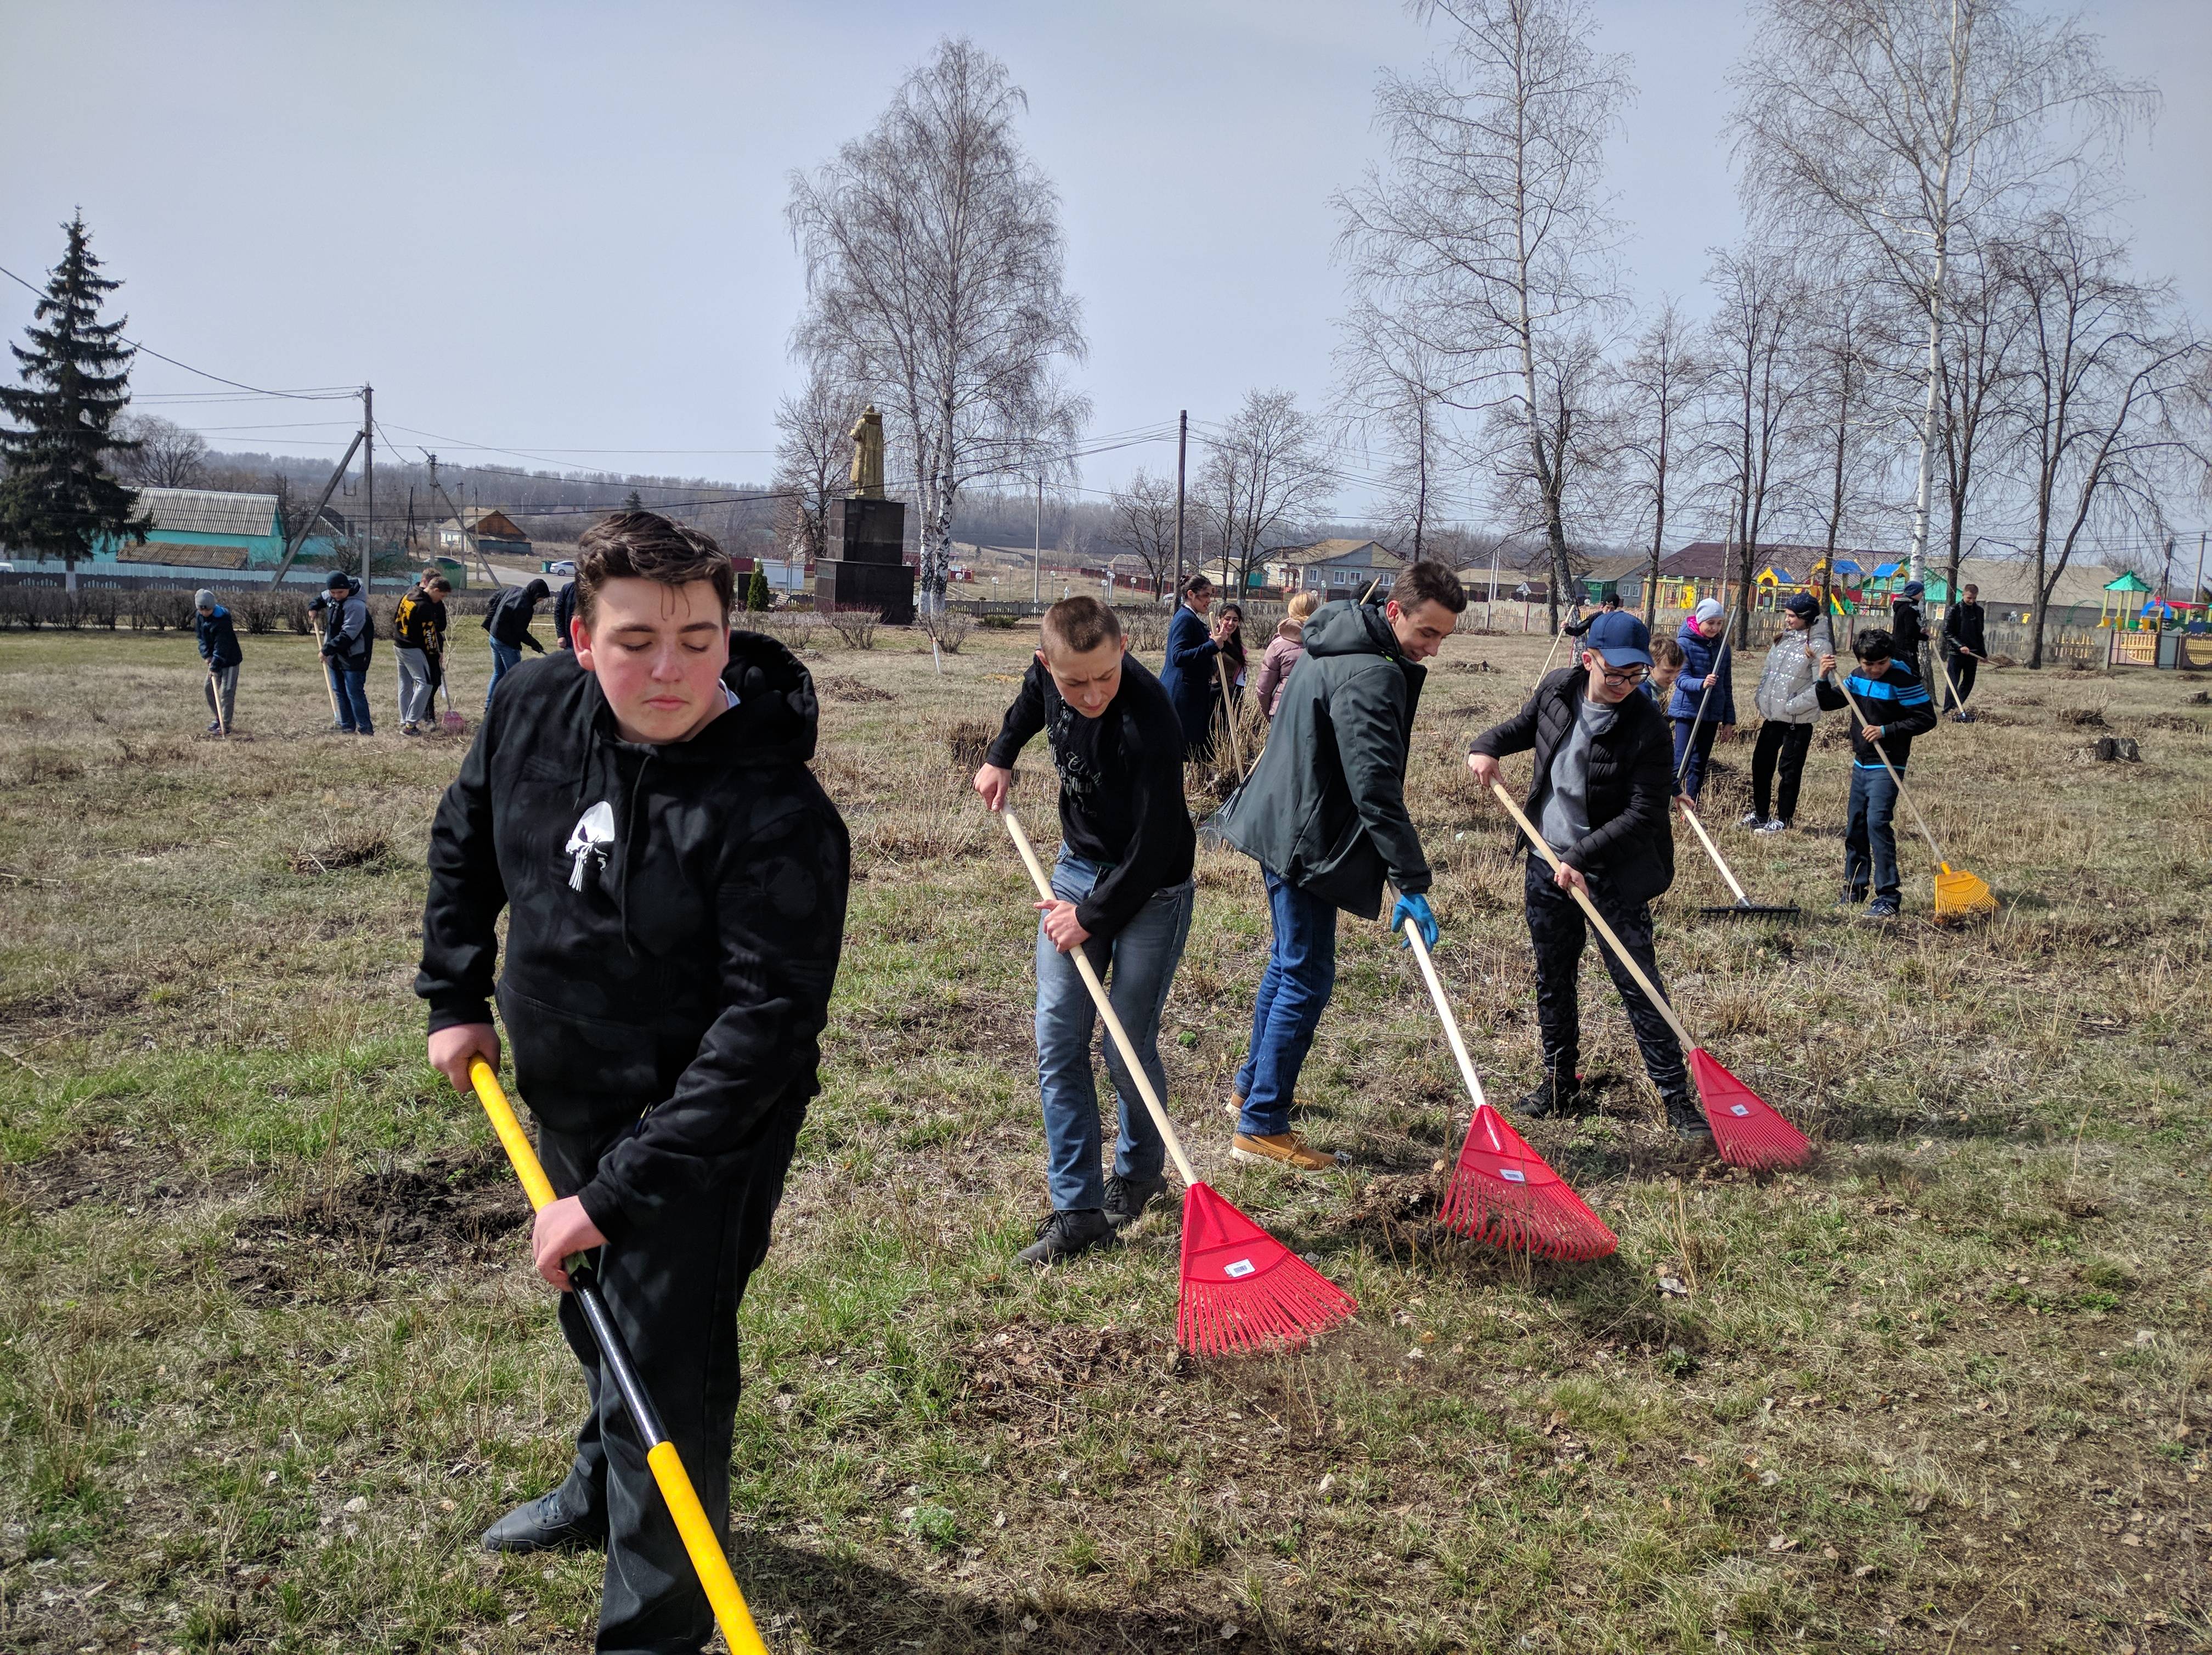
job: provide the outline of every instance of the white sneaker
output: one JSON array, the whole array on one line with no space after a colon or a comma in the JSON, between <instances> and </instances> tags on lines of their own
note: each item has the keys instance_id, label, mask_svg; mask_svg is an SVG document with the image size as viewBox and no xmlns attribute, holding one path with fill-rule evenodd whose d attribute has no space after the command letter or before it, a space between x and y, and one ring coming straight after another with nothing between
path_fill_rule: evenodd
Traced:
<instances>
[{"instance_id":1,"label":"white sneaker","mask_svg":"<svg viewBox=\"0 0 2212 1655\"><path fill-rule=\"evenodd\" d=\"M1756 833L1768 835L1781 833L1787 830L1789 824L1782 818L1777 818L1762 822L1752 830Z\"/></svg>"},{"instance_id":2,"label":"white sneaker","mask_svg":"<svg viewBox=\"0 0 2212 1655\"><path fill-rule=\"evenodd\" d=\"M1747 811L1740 818L1739 825L1745 828L1755 829L1762 826L1764 819L1757 811Z\"/></svg>"}]
</instances>

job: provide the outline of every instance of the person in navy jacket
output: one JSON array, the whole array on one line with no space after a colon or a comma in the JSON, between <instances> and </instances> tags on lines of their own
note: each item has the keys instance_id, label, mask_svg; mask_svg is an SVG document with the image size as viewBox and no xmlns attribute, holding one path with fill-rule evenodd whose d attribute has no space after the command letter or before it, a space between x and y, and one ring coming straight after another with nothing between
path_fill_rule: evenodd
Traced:
<instances>
[{"instance_id":1,"label":"person in navy jacket","mask_svg":"<svg viewBox=\"0 0 2212 1655\"><path fill-rule=\"evenodd\" d=\"M1218 675L1214 662L1229 632L1226 619L1209 629L1205 618L1214 598L1214 586L1204 574L1194 574L1184 584L1182 602L1170 624L1164 665L1158 678L1175 709L1184 736L1184 760L1204 762L1212 755L1213 713L1219 701Z\"/></svg>"},{"instance_id":2,"label":"person in navy jacket","mask_svg":"<svg viewBox=\"0 0 2212 1655\"><path fill-rule=\"evenodd\" d=\"M1685 660L1667 710L1674 728L1674 751L1680 794L1694 802L1700 794L1707 761L1717 733L1733 728L1737 720L1732 690L1732 650L1724 641L1727 624L1720 601L1710 598L1699 600L1692 616L1683 621L1676 636Z\"/></svg>"}]
</instances>

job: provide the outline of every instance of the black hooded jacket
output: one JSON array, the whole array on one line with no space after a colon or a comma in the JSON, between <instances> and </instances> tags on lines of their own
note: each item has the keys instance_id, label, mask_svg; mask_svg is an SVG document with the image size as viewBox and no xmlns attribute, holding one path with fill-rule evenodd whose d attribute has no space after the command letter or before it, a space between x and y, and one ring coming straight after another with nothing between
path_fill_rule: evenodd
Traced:
<instances>
[{"instance_id":1,"label":"black hooded jacket","mask_svg":"<svg viewBox=\"0 0 2212 1655\"><path fill-rule=\"evenodd\" d=\"M844 823L810 770L817 709L810 675L781 644L757 634L733 633L724 683L740 700L689 742L644 746L623 740L595 678L560 651L508 672L434 823L418 993L429 1005L429 1031L489 1020L501 909L510 910L506 959L495 988L520 1094L549 1129L575 1135L624 1132L580 1195L594 1224L612 1239L673 1196L720 1177L779 1101L818 1092L819 1043L842 947L850 850ZM611 833L582 831L595 814Z\"/></svg>"},{"instance_id":2,"label":"black hooded jacket","mask_svg":"<svg viewBox=\"0 0 2212 1655\"><path fill-rule=\"evenodd\" d=\"M542 654L543 648L529 630L534 617L535 605L549 595L550 588L544 580L534 578L522 587L503 587L494 598L485 611L483 624L493 640L510 648L528 648Z\"/></svg>"},{"instance_id":3,"label":"black hooded jacket","mask_svg":"<svg viewBox=\"0 0 2212 1655\"><path fill-rule=\"evenodd\" d=\"M1670 887L1674 874L1670 805L1673 784L1671 732L1655 703L1639 692L1618 703L1613 724L1591 742L1588 781L1588 834L1561 854L1564 861L1588 875L1601 876L1629 903L1645 903ZM1498 758L1524 751L1534 753L1534 777L1523 811L1538 822L1551 788L1553 760L1575 727L1588 687L1588 672L1572 665L1545 677L1518 714L1474 738L1469 751Z\"/></svg>"}]
</instances>

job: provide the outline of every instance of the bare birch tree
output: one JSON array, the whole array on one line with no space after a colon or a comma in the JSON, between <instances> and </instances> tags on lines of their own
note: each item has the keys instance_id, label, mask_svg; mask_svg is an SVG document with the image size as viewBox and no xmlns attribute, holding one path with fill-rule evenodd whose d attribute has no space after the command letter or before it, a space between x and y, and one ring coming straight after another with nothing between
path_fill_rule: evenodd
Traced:
<instances>
[{"instance_id":1,"label":"bare birch tree","mask_svg":"<svg viewBox=\"0 0 2212 1655\"><path fill-rule=\"evenodd\" d=\"M1986 484L1988 462L2001 456L2015 433L2018 365L2015 358L2029 312L2014 282L2007 274L2010 250L2002 245L1993 249L1977 245L1952 265L1959 274L1945 317L1946 345L1938 358L1938 438L1947 509L1948 538L1945 571L1947 602L1956 604L1969 515Z\"/></svg>"},{"instance_id":2,"label":"bare birch tree","mask_svg":"<svg viewBox=\"0 0 2212 1655\"><path fill-rule=\"evenodd\" d=\"M2056 214L2042 222L2013 257L2010 276L2027 309L2021 354L2022 445L2031 520L2029 551L2036 577L2028 666L2042 666L2047 609L2051 595L2086 532L2101 521L2164 531L2160 496L2201 481L2209 455L2190 382L2203 366L2207 346L2194 333L2173 324L2170 290L2131 279L2122 247Z\"/></svg>"},{"instance_id":3,"label":"bare birch tree","mask_svg":"<svg viewBox=\"0 0 2212 1655\"><path fill-rule=\"evenodd\" d=\"M1759 0L1753 40L1730 76L1741 97L1733 118L1746 204L1753 214L1805 240L1844 244L1881 269L1918 312L1925 351L1911 561L1915 579L1924 571L1938 436L1939 364L1955 247L1961 235L1993 236L2042 192L2079 177L2097 143L2156 107L2154 92L2116 80L2103 65L2095 40L2077 21L2030 14L2021 0Z\"/></svg>"},{"instance_id":4,"label":"bare birch tree","mask_svg":"<svg viewBox=\"0 0 2212 1655\"><path fill-rule=\"evenodd\" d=\"M849 481L851 444L848 435L865 400L839 378L831 365L818 361L810 363L801 389L780 399L775 416L779 434L774 487L787 495L781 515L787 557L813 560L827 556L826 529L829 502L842 494Z\"/></svg>"},{"instance_id":5,"label":"bare birch tree","mask_svg":"<svg viewBox=\"0 0 2212 1655\"><path fill-rule=\"evenodd\" d=\"M1036 474L1062 465L1090 409L1065 385L1063 371L1087 354L1078 301L1063 289L1064 242L1054 189L1022 149L1014 126L1027 101L1003 63L965 40L947 40L903 83L875 127L812 173L793 173L786 216L806 267L808 301L793 342L801 356L836 364L838 375L877 403L909 472L919 519L924 603L941 607L950 567L953 519L961 487L979 477Z\"/></svg>"},{"instance_id":6,"label":"bare birch tree","mask_svg":"<svg viewBox=\"0 0 2212 1655\"><path fill-rule=\"evenodd\" d=\"M1605 146L1629 89L1625 59L1594 51L1595 16L1583 0L1414 0L1413 12L1450 30L1444 51L1413 75L1384 74L1377 92L1377 121L1389 139L1390 165L1336 198L1354 295L1385 314L1443 363L1448 405L1506 413L1491 427L1510 433L1535 496L1550 570L1550 620L1556 630L1559 595L1571 582L1564 498L1569 467L1553 445L1560 423L1545 415L1541 362L1566 362L1573 355L1563 344L1618 301L1608 259L1618 236L1601 191Z\"/></svg>"},{"instance_id":7,"label":"bare birch tree","mask_svg":"<svg viewBox=\"0 0 2212 1655\"><path fill-rule=\"evenodd\" d=\"M1717 304L1708 327L1706 351L1713 365L1706 450L1713 458L1716 478L1727 492L1737 559L1736 637L1747 636L1759 545L1770 509L1782 504L1794 478L1793 461L1808 386L1798 350L1808 320L1807 289L1802 276L1787 255L1757 246L1717 253L1709 277Z\"/></svg>"},{"instance_id":8,"label":"bare birch tree","mask_svg":"<svg viewBox=\"0 0 2212 1655\"><path fill-rule=\"evenodd\" d=\"M1874 487L1893 465L1899 411L1895 397L1896 317L1881 289L1846 269L1808 290L1808 319L1798 343L1805 404L1802 440L1807 462L1803 514L1818 527L1823 549L1822 613L1832 608L1834 563L1847 525L1877 514Z\"/></svg>"},{"instance_id":9,"label":"bare birch tree","mask_svg":"<svg viewBox=\"0 0 2212 1655\"><path fill-rule=\"evenodd\" d=\"M1176 489L1171 478L1155 478L1141 468L1133 475L1127 486L1111 496L1111 544L1139 558L1155 599L1159 599L1175 572L1176 508Z\"/></svg>"},{"instance_id":10,"label":"bare birch tree","mask_svg":"<svg viewBox=\"0 0 2212 1655\"><path fill-rule=\"evenodd\" d=\"M1297 407L1294 392L1279 389L1264 392L1254 389L1231 421L1196 435L1208 450L1197 490L1200 515L1209 520L1231 595L1243 593L1284 532L1328 505L1334 476L1321 454L1319 423Z\"/></svg>"},{"instance_id":11,"label":"bare birch tree","mask_svg":"<svg viewBox=\"0 0 2212 1655\"><path fill-rule=\"evenodd\" d=\"M1335 356L1339 375L1338 411L1349 441L1382 467L1376 480L1378 513L1394 551L1402 546L1414 562L1427 555L1443 499L1443 479L1452 445L1441 387L1447 377L1440 354L1371 305L1359 304L1341 326L1344 338Z\"/></svg>"},{"instance_id":12,"label":"bare birch tree","mask_svg":"<svg viewBox=\"0 0 2212 1655\"><path fill-rule=\"evenodd\" d=\"M208 445L202 435L157 415L126 415L116 423L117 433L136 446L112 451L114 472L121 480L138 486L180 488L205 487Z\"/></svg>"},{"instance_id":13,"label":"bare birch tree","mask_svg":"<svg viewBox=\"0 0 2212 1655\"><path fill-rule=\"evenodd\" d=\"M1616 413L1619 484L1632 504L1638 526L1649 520L1650 533L1644 590L1644 618L1648 629L1656 620L1658 570L1663 557L1671 490L1679 497L1685 479L1694 480L1695 447L1694 417L1711 372L1710 362L1693 344L1691 328L1672 299L1666 299L1642 332L1627 356L1613 370L1611 389Z\"/></svg>"}]
</instances>

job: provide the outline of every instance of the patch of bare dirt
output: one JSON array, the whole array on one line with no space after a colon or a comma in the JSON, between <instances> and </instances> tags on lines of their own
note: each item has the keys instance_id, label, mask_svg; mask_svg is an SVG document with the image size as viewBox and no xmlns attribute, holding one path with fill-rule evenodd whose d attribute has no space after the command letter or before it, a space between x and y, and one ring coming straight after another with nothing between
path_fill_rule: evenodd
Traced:
<instances>
[{"instance_id":1,"label":"patch of bare dirt","mask_svg":"<svg viewBox=\"0 0 2212 1655\"><path fill-rule=\"evenodd\" d=\"M104 1027L137 1007L144 991L144 985L130 978L118 977L67 985L46 993L20 997L0 1003L0 1031L41 1026L52 1033L57 1025L72 1029L88 1026Z\"/></svg>"},{"instance_id":2,"label":"patch of bare dirt","mask_svg":"<svg viewBox=\"0 0 2212 1655\"><path fill-rule=\"evenodd\" d=\"M314 876L356 867L381 866L389 861L392 851L388 838L381 832L368 831L343 836L328 846L315 849L304 849L292 858L292 870L298 874Z\"/></svg>"},{"instance_id":3,"label":"patch of bare dirt","mask_svg":"<svg viewBox=\"0 0 2212 1655\"><path fill-rule=\"evenodd\" d=\"M1115 1381L1165 1375L1177 1360L1172 1341L1161 1333L1124 1329L1040 1325L1021 1319L983 1336L956 1359L963 1374L964 1410L975 1417L1014 1420L1054 1413L1071 1393Z\"/></svg>"},{"instance_id":4,"label":"patch of bare dirt","mask_svg":"<svg viewBox=\"0 0 2212 1655\"><path fill-rule=\"evenodd\" d=\"M839 702L860 703L889 702L896 699L891 693L852 677L836 674L821 674L815 678L817 692L828 699Z\"/></svg>"},{"instance_id":5,"label":"patch of bare dirt","mask_svg":"<svg viewBox=\"0 0 2212 1655\"><path fill-rule=\"evenodd\" d=\"M340 1262L380 1272L404 1268L452 1268L507 1251L506 1238L527 1222L529 1206L502 1154L493 1148L434 1154L418 1166L366 1174L303 1196L282 1213L248 1220L237 1227L224 1269L232 1287L241 1293L283 1292L322 1263Z\"/></svg>"},{"instance_id":6,"label":"patch of bare dirt","mask_svg":"<svg viewBox=\"0 0 2212 1655\"><path fill-rule=\"evenodd\" d=\"M94 1133L30 1163L0 1168L0 1194L33 1212L58 1212L90 1201L114 1206L131 1213L227 1196L251 1187L257 1175L243 1168L210 1174L193 1171L176 1142L141 1138L118 1129Z\"/></svg>"}]
</instances>

